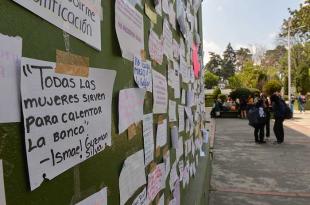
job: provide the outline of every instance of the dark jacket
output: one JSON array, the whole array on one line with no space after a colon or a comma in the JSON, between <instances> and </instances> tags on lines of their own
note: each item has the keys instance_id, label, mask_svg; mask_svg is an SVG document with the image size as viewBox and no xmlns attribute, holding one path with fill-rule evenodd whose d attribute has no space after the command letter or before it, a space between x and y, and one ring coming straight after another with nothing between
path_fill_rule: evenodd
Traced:
<instances>
[{"instance_id":1,"label":"dark jacket","mask_svg":"<svg viewBox=\"0 0 310 205\"><path fill-rule=\"evenodd\" d=\"M285 113L285 109L284 105L285 103L280 97L276 95L272 95L270 99L271 99L272 105L272 110L274 114L274 118L284 118Z\"/></svg>"}]
</instances>

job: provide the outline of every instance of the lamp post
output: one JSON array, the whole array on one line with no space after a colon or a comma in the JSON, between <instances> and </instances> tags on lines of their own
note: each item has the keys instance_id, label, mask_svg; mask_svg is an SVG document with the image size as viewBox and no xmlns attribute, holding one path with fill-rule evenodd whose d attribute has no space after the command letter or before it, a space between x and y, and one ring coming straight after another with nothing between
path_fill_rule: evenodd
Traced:
<instances>
[{"instance_id":1,"label":"lamp post","mask_svg":"<svg viewBox=\"0 0 310 205\"><path fill-rule=\"evenodd\" d=\"M291 18L289 18L288 25L288 37L287 35L288 41L288 95L289 105L290 109L292 109L291 98L291 45L290 40L291 24ZM292 111L293 113L293 110Z\"/></svg>"}]
</instances>

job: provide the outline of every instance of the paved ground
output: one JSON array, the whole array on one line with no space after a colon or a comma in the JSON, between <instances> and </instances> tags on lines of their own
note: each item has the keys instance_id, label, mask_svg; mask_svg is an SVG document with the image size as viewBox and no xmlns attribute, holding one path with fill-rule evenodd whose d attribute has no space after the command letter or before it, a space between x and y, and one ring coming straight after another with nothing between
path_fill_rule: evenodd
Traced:
<instances>
[{"instance_id":1,"label":"paved ground","mask_svg":"<svg viewBox=\"0 0 310 205\"><path fill-rule=\"evenodd\" d=\"M310 113L306 113L305 115L295 114L296 119L290 121L286 121L285 136L285 140L284 144L278 145L271 144L276 139L272 131L271 140L266 144L260 145L254 143L253 129L247 125L247 120L233 119L216 119L216 130L214 146L214 156L211 182L210 205L310 205Z\"/></svg>"}]
</instances>

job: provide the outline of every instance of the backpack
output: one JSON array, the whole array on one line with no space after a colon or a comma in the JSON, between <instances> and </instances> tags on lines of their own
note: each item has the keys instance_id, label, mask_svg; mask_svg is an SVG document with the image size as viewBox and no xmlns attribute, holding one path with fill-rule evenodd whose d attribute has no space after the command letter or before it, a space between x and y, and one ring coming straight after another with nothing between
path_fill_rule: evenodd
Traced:
<instances>
[{"instance_id":1,"label":"backpack","mask_svg":"<svg viewBox=\"0 0 310 205\"><path fill-rule=\"evenodd\" d=\"M280 100L280 109L282 113L282 116L286 119L291 119L293 116L293 114L289 106L282 100Z\"/></svg>"},{"instance_id":2,"label":"backpack","mask_svg":"<svg viewBox=\"0 0 310 205\"><path fill-rule=\"evenodd\" d=\"M257 127L264 124L266 121L266 113L263 114L261 118L259 108L255 107L253 107L248 111L247 116L249 121L249 125L255 128L256 127Z\"/></svg>"}]
</instances>

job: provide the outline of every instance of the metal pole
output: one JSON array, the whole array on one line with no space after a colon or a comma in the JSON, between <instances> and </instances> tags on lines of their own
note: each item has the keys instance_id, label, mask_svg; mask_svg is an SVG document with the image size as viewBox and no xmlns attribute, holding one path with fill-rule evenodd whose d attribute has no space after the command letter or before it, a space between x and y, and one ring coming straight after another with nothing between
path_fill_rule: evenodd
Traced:
<instances>
[{"instance_id":1,"label":"metal pole","mask_svg":"<svg viewBox=\"0 0 310 205\"><path fill-rule=\"evenodd\" d=\"M291 104L291 50L290 35L291 23L291 19L289 19L288 24L288 38L287 36L288 44L288 95L289 105L290 109L292 107Z\"/></svg>"}]
</instances>

